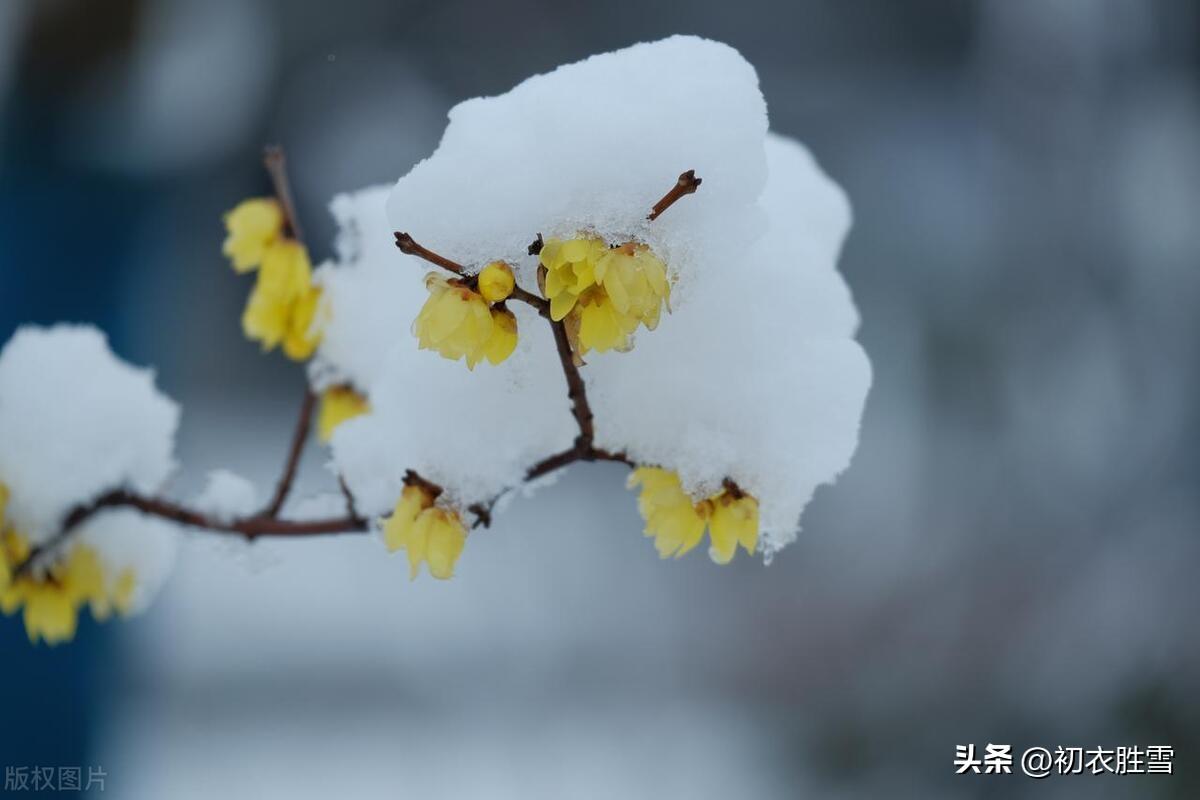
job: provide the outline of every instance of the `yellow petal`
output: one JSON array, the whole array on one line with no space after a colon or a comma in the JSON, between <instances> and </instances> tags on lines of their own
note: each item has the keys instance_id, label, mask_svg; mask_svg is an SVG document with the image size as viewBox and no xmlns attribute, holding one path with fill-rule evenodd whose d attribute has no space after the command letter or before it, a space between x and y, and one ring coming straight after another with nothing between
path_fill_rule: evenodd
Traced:
<instances>
[{"instance_id":1,"label":"yellow petal","mask_svg":"<svg viewBox=\"0 0 1200 800\"><path fill-rule=\"evenodd\" d=\"M514 313L506 310L498 311L493 310L492 314L494 323L491 335L486 346L485 356L492 365L498 365L508 358L515 349L518 341L517 322Z\"/></svg>"},{"instance_id":2,"label":"yellow petal","mask_svg":"<svg viewBox=\"0 0 1200 800\"><path fill-rule=\"evenodd\" d=\"M281 235L283 221L283 215L278 203L272 198L253 198L242 202L223 217L228 234L222 246L223 254L231 259L234 269L239 272L246 272L258 266L267 247Z\"/></svg>"},{"instance_id":3,"label":"yellow petal","mask_svg":"<svg viewBox=\"0 0 1200 800\"><path fill-rule=\"evenodd\" d=\"M455 513L438 510L437 516L431 523L428 543L427 560L430 573L434 578L445 580L452 577L456 563L464 547L466 535L465 528Z\"/></svg>"}]
</instances>

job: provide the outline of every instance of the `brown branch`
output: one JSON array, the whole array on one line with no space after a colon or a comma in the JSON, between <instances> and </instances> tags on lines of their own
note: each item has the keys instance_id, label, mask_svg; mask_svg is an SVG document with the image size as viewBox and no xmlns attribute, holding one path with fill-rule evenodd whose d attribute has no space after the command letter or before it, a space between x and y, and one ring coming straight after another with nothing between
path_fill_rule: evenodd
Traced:
<instances>
[{"instance_id":1,"label":"brown branch","mask_svg":"<svg viewBox=\"0 0 1200 800\"><path fill-rule=\"evenodd\" d=\"M26 574L43 555L54 551L65 542L79 525L105 509L124 507L136 509L148 515L164 519L185 526L242 536L250 540L264 536L307 536L367 532L367 521L353 514L342 517L308 520L285 520L260 514L232 519L221 519L161 498L148 497L125 490L116 490L101 496L89 504L78 506L67 515L59 532L48 542L34 549L30 556L13 570L13 578Z\"/></svg>"},{"instance_id":2,"label":"brown branch","mask_svg":"<svg viewBox=\"0 0 1200 800\"><path fill-rule=\"evenodd\" d=\"M278 516L291 490L302 454L310 431L312 415L317 396L310 390L306 390L296 422L284 468L271 501L261 514L272 519Z\"/></svg>"},{"instance_id":3,"label":"brown branch","mask_svg":"<svg viewBox=\"0 0 1200 800\"><path fill-rule=\"evenodd\" d=\"M264 165L272 181L275 195L284 213L285 224L292 237L303 244L304 238L299 222L290 188L290 183L286 169L286 158L283 148L277 144L264 148Z\"/></svg>"},{"instance_id":4,"label":"brown branch","mask_svg":"<svg viewBox=\"0 0 1200 800\"><path fill-rule=\"evenodd\" d=\"M594 436L594 419L586 393L586 387L574 360L574 356L566 330L564 322L550 320L551 325L559 358L568 389L568 395L572 405L572 412L579 429L579 435L576 440L576 449L581 453L591 449Z\"/></svg>"},{"instance_id":5,"label":"brown branch","mask_svg":"<svg viewBox=\"0 0 1200 800\"><path fill-rule=\"evenodd\" d=\"M430 263L440 267L468 280L474 277L469 274L466 267L426 248L416 242L408 233L394 232L396 246L405 254L416 256Z\"/></svg>"},{"instance_id":6,"label":"brown branch","mask_svg":"<svg viewBox=\"0 0 1200 800\"><path fill-rule=\"evenodd\" d=\"M684 196L694 193L703 181L696 176L694 170L688 170L680 175L676 183L653 207L647 218L651 221L655 220L678 200Z\"/></svg>"}]
</instances>

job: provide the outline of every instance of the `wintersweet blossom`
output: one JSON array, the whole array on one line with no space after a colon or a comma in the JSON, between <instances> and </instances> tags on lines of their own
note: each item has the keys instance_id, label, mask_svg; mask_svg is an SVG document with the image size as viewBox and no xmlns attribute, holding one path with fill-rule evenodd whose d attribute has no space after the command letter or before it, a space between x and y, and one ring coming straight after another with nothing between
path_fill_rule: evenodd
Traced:
<instances>
[{"instance_id":1,"label":"wintersweet blossom","mask_svg":"<svg viewBox=\"0 0 1200 800\"><path fill-rule=\"evenodd\" d=\"M491 308L484 296L459 279L449 279L437 273L429 273L425 281L430 296L413 322L413 333L418 339L420 348L435 351L449 360L464 359L471 370L485 357L494 366L506 360L514 349L517 341L517 326L515 316L504 308Z\"/></svg>"},{"instance_id":2,"label":"wintersweet blossom","mask_svg":"<svg viewBox=\"0 0 1200 800\"><path fill-rule=\"evenodd\" d=\"M549 239L542 248L539 257L543 269L541 283L544 295L550 300L551 319L564 320L575 351L581 355L590 351L627 350L631 345L630 336L640 324L651 330L657 327L663 304L669 300L669 284L665 264L645 245L628 241L612 248L596 237L579 237L567 240Z\"/></svg>"},{"instance_id":3,"label":"wintersweet blossom","mask_svg":"<svg viewBox=\"0 0 1200 800\"><path fill-rule=\"evenodd\" d=\"M227 235L222 248L224 255L230 258L234 269L240 273L250 271L260 264L268 247L275 243L282 234L284 219L279 203L274 198L250 198L241 203L224 216Z\"/></svg>"},{"instance_id":4,"label":"wintersweet blossom","mask_svg":"<svg viewBox=\"0 0 1200 800\"><path fill-rule=\"evenodd\" d=\"M255 286L248 300L242 319L243 330L248 338L262 342L264 350L270 350L281 344L286 355L294 360L308 359L319 344L320 337L316 318L322 291L312 283L312 270L306 247L294 240L284 239L270 245L265 251Z\"/></svg>"},{"instance_id":5,"label":"wintersweet blossom","mask_svg":"<svg viewBox=\"0 0 1200 800\"><path fill-rule=\"evenodd\" d=\"M382 524L385 543L390 551L405 549L410 566L410 579L416 579L421 563L425 561L432 576L443 580L453 577L454 568L465 544L466 529L457 512L436 506L432 493L423 486L409 485L403 489L392 513Z\"/></svg>"},{"instance_id":6,"label":"wintersweet blossom","mask_svg":"<svg viewBox=\"0 0 1200 800\"><path fill-rule=\"evenodd\" d=\"M687 494L677 473L657 467L639 467L631 474L628 483L630 488L642 487L638 502L639 511L646 522L645 535L654 538L656 547L661 557L679 557L693 549L702 540L706 525L709 530L711 543L709 554L714 563L725 564L731 562L739 543L748 554L754 553L758 543L758 502L729 483L721 491L696 502Z\"/></svg>"},{"instance_id":7,"label":"wintersweet blossom","mask_svg":"<svg viewBox=\"0 0 1200 800\"><path fill-rule=\"evenodd\" d=\"M83 544L76 544L65 557L61 557L42 571L11 577L12 568L28 559L32 551L26 538L11 530L4 533L0 539L0 560L6 565L0 572L7 579L0 583L0 610L8 617L23 609L23 619L30 641L42 640L51 646L74 638L79 611L86 605L98 622L108 619L114 610L123 616L130 614L136 580L134 572L128 568L115 575L106 569L99 555L93 548Z\"/></svg>"}]
</instances>

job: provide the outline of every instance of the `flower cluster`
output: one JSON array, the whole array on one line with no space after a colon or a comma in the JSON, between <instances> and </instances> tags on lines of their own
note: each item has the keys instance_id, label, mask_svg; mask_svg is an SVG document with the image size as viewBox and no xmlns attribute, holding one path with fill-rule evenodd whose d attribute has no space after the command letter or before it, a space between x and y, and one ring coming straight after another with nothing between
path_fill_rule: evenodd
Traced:
<instances>
[{"instance_id":1,"label":"flower cluster","mask_svg":"<svg viewBox=\"0 0 1200 800\"><path fill-rule=\"evenodd\" d=\"M471 371L484 358L495 366L507 359L515 349L518 337L516 316L503 305L514 289L515 282L510 266L501 262L495 262L486 266L475 280L448 278L436 273L430 273L425 280L430 295L413 322L413 333L418 339L420 348L435 351L449 360L465 359Z\"/></svg>"},{"instance_id":2,"label":"flower cluster","mask_svg":"<svg viewBox=\"0 0 1200 800\"><path fill-rule=\"evenodd\" d=\"M411 578L415 579L423 561L427 564L431 576L440 579L452 578L456 563L465 545L466 528L457 512L436 506L434 493L424 485L410 484L405 486L391 516L383 522L383 536L389 552L404 549L408 556Z\"/></svg>"},{"instance_id":3,"label":"flower cluster","mask_svg":"<svg viewBox=\"0 0 1200 800\"><path fill-rule=\"evenodd\" d=\"M79 610L86 604L97 621L107 620L115 609L122 616L129 614L136 578L132 570L124 570L114 580L110 580L96 551L84 544L76 544L65 557L59 559L42 573L35 575L29 573L13 576L14 569L28 559L32 552L28 538L6 523L5 513L9 495L6 487L0 484L0 611L9 617L21 609L27 633L32 643L40 639L51 645L72 639L76 631Z\"/></svg>"},{"instance_id":4,"label":"flower cluster","mask_svg":"<svg viewBox=\"0 0 1200 800\"><path fill-rule=\"evenodd\" d=\"M654 467L639 467L629 477L629 488L642 487L638 502L640 513L646 521L645 534L655 538L655 545L661 557L679 557L693 549L702 539L707 525L711 541L709 556L715 563L724 564L731 562L739 543L749 555L757 548L759 523L757 500L729 483L719 492L696 502L684 490L678 474L672 471Z\"/></svg>"},{"instance_id":5,"label":"flower cluster","mask_svg":"<svg viewBox=\"0 0 1200 800\"><path fill-rule=\"evenodd\" d=\"M319 343L320 335L317 314L322 291L312 283L312 269L307 250L303 244L284 234L285 217L278 201L270 198L252 198L242 202L224 217L227 234L222 250L238 273L242 273L258 269L258 277L242 316L243 333L250 339L260 341L266 351L280 345L287 356L298 361L310 358Z\"/></svg>"},{"instance_id":6,"label":"flower cluster","mask_svg":"<svg viewBox=\"0 0 1200 800\"><path fill-rule=\"evenodd\" d=\"M670 288L665 265L646 245L629 242L610 248L599 238L581 236L568 240L550 239L541 248L539 277L543 294L550 302L551 318L555 321L564 320L575 352L582 355L589 351L628 350L631 346L631 336L640 323L651 331L657 327L664 303L669 308Z\"/></svg>"}]
</instances>

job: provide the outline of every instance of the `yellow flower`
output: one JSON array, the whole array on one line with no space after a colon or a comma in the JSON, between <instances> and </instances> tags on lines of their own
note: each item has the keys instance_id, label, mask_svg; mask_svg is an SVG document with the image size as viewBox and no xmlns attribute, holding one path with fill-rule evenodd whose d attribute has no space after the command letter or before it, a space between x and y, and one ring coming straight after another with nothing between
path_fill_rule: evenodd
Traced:
<instances>
[{"instance_id":1,"label":"yellow flower","mask_svg":"<svg viewBox=\"0 0 1200 800\"><path fill-rule=\"evenodd\" d=\"M551 239L545 243L539 257L545 270L542 280L543 295L550 300L551 318L556 321L565 319L573 346L581 355L589 351L626 350L631 346L630 337L640 323L652 330L657 327L664 303L669 304L669 283L665 265L646 245L630 242L610 249L598 238L581 237L569 240Z\"/></svg>"},{"instance_id":2,"label":"yellow flower","mask_svg":"<svg viewBox=\"0 0 1200 800\"><path fill-rule=\"evenodd\" d=\"M40 637L48 646L71 640L76 632L77 620L76 608L64 587L48 582L38 582L22 579L18 582L24 606L24 622L30 642L36 642Z\"/></svg>"},{"instance_id":3,"label":"yellow flower","mask_svg":"<svg viewBox=\"0 0 1200 800\"><path fill-rule=\"evenodd\" d=\"M248 338L262 342L264 350L270 350L282 343L285 353L294 360L302 360L311 356L321 338L315 320L321 294L320 289L313 286L311 279L311 266L306 248L294 240L280 240L266 250L256 283L243 314L242 323L245 334Z\"/></svg>"},{"instance_id":4,"label":"yellow flower","mask_svg":"<svg viewBox=\"0 0 1200 800\"><path fill-rule=\"evenodd\" d=\"M672 471L654 467L639 467L631 474L628 484L630 488L642 486L638 502L639 511L646 521L645 534L655 538L655 545L661 557L680 556L694 548L703 538L705 526L709 527L711 540L710 559L719 564L726 564L731 560L739 543L750 554L757 546L759 521L757 500L731 486L696 503L683 489L678 475Z\"/></svg>"},{"instance_id":5,"label":"yellow flower","mask_svg":"<svg viewBox=\"0 0 1200 800\"><path fill-rule=\"evenodd\" d=\"M612 349L625 350L629 348L629 336L637 326L637 319L620 313L612 299L603 291L593 287L582 295L577 306L578 324L576 347L583 353L593 350L604 352Z\"/></svg>"},{"instance_id":6,"label":"yellow flower","mask_svg":"<svg viewBox=\"0 0 1200 800\"><path fill-rule=\"evenodd\" d=\"M595 266L608 249L600 238L581 237L568 240L551 239L545 242L539 256L540 262L546 269L544 281L544 294L551 304L551 318L555 321L561 320L571 312L583 292L595 285Z\"/></svg>"},{"instance_id":7,"label":"yellow flower","mask_svg":"<svg viewBox=\"0 0 1200 800\"><path fill-rule=\"evenodd\" d=\"M710 559L719 564L725 564L732 560L739 543L747 554L753 554L757 545L759 525L758 503L754 498L744 494L737 496L730 491L725 491L710 499L712 510L709 523L710 527L711 546L709 551Z\"/></svg>"},{"instance_id":8,"label":"yellow flower","mask_svg":"<svg viewBox=\"0 0 1200 800\"><path fill-rule=\"evenodd\" d=\"M310 358L320 342L321 336L315 321L322 291L316 287L310 287L292 304L287 332L283 341L283 352L294 361L302 361Z\"/></svg>"},{"instance_id":9,"label":"yellow flower","mask_svg":"<svg viewBox=\"0 0 1200 800\"><path fill-rule=\"evenodd\" d=\"M402 548L406 550L410 566L410 579L416 579L422 561L427 563L430 574L437 579L450 579L465 544L466 530L457 513L434 505L434 498L425 488L410 484L404 488L391 516L384 522L383 531L386 546L391 552Z\"/></svg>"},{"instance_id":10,"label":"yellow flower","mask_svg":"<svg viewBox=\"0 0 1200 800\"><path fill-rule=\"evenodd\" d=\"M627 243L609 250L598 261L595 268L596 283L602 286L618 314L636 320L652 330L657 327L663 303L669 303L669 285L665 264L651 252L646 245Z\"/></svg>"},{"instance_id":11,"label":"yellow flower","mask_svg":"<svg viewBox=\"0 0 1200 800\"><path fill-rule=\"evenodd\" d=\"M417 336L420 348L432 350L451 360L465 359L470 370L485 357L493 364L499 364L509 356L515 347L517 335L515 315L503 308L491 309L481 295L456 280L449 280L435 273L427 275L426 285L430 295L413 324L413 333Z\"/></svg>"},{"instance_id":12,"label":"yellow flower","mask_svg":"<svg viewBox=\"0 0 1200 800\"><path fill-rule=\"evenodd\" d=\"M283 214L278 202L271 198L253 198L244 201L223 217L227 233L222 249L224 254L231 259L234 269L240 273L250 271L260 264L268 247L280 237L283 225Z\"/></svg>"},{"instance_id":13,"label":"yellow flower","mask_svg":"<svg viewBox=\"0 0 1200 800\"><path fill-rule=\"evenodd\" d=\"M123 616L131 610L136 577L132 570L125 570L110 585L103 565L96 551L87 545L79 544L44 572L24 575L7 585L0 585L0 609L6 616L24 608L23 618L30 641L36 642L40 639L51 645L72 639L75 634L79 609L87 604L97 622L107 619L114 609ZM0 562L7 566L23 562L30 554L29 544L26 538L8 531L0 544Z\"/></svg>"},{"instance_id":14,"label":"yellow flower","mask_svg":"<svg viewBox=\"0 0 1200 800\"><path fill-rule=\"evenodd\" d=\"M480 294L487 302L492 304L506 300L512 293L515 287L515 279L511 267L503 262L497 261L489 264L480 271L478 278L478 286Z\"/></svg>"},{"instance_id":15,"label":"yellow flower","mask_svg":"<svg viewBox=\"0 0 1200 800\"><path fill-rule=\"evenodd\" d=\"M318 438L323 444L330 441L337 427L347 420L369 412L370 406L366 399L348 386L334 386L322 392L317 424Z\"/></svg>"},{"instance_id":16,"label":"yellow flower","mask_svg":"<svg viewBox=\"0 0 1200 800\"><path fill-rule=\"evenodd\" d=\"M630 489L639 485L643 488L638 503L640 512L646 522L645 535L654 537L656 547L661 557L681 556L695 547L703 536L706 520L706 506L695 504L683 489L677 473L658 468L642 467L634 470L628 482Z\"/></svg>"},{"instance_id":17,"label":"yellow flower","mask_svg":"<svg viewBox=\"0 0 1200 800\"><path fill-rule=\"evenodd\" d=\"M7 489L0 483L0 542L0 592L6 591L9 587L12 577L13 570L28 559L32 551L28 539L10 527L5 529L4 507L7 503Z\"/></svg>"}]
</instances>

